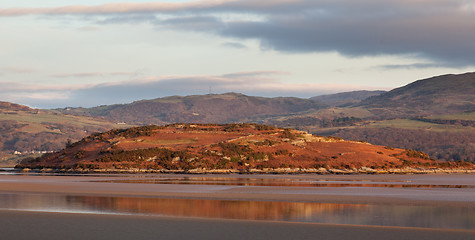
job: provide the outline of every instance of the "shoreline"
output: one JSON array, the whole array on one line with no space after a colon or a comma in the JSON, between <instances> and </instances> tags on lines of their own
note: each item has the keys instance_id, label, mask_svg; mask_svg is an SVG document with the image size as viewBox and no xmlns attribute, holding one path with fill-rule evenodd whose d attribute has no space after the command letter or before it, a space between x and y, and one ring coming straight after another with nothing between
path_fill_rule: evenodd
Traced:
<instances>
[{"instance_id":1,"label":"shoreline","mask_svg":"<svg viewBox=\"0 0 475 240\"><path fill-rule=\"evenodd\" d=\"M430 169L405 167L407 168L395 169L374 169L370 168L350 169L329 169L323 168L315 169L287 168L265 169L207 169L174 170L162 169L157 170L151 169L79 169L64 169L44 168L40 169L20 168L13 168L12 172L29 173L59 173L82 174L134 174L154 173L163 174L246 174L267 174L271 175L290 174L308 174L331 175L347 175L370 174L475 174L475 169L452 169L432 168Z\"/></svg>"}]
</instances>

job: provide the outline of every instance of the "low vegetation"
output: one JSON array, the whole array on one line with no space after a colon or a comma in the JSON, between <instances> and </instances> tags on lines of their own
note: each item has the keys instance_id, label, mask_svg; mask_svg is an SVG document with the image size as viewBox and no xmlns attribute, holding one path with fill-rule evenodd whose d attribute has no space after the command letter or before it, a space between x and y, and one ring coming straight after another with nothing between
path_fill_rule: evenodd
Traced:
<instances>
[{"instance_id":1,"label":"low vegetation","mask_svg":"<svg viewBox=\"0 0 475 240\"><path fill-rule=\"evenodd\" d=\"M330 134L349 140L363 140L371 143L403 148L411 148L420 151L426 152L431 158L448 161L460 161L475 162L475 148L474 144L475 134L474 130L451 132L441 132L418 129L410 129L388 128L370 128L342 129Z\"/></svg>"},{"instance_id":2,"label":"low vegetation","mask_svg":"<svg viewBox=\"0 0 475 240\"><path fill-rule=\"evenodd\" d=\"M273 171L277 169L314 169L313 171L327 171L364 169L361 171L386 171L410 167L427 169L444 167L449 168L472 169L473 165L465 165L460 163L446 164L430 159L428 155L420 151L400 149L373 145L357 142L348 142L336 137L322 137L287 128L277 128L270 126L255 124L173 124L165 126L148 126L125 129L116 129L101 133L93 134L69 145L61 151L46 154L38 158L25 159L16 167L38 169L51 168L58 169L107 170L111 171L118 170L183 171L233 170L238 171Z\"/></svg>"}]
</instances>

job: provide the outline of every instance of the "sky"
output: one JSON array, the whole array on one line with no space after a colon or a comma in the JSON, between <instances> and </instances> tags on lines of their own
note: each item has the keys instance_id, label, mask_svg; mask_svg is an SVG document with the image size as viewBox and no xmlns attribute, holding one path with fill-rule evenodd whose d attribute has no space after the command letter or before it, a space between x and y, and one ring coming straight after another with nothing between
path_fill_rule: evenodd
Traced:
<instances>
[{"instance_id":1,"label":"sky","mask_svg":"<svg viewBox=\"0 0 475 240\"><path fill-rule=\"evenodd\" d=\"M406 85L414 81L439 75L473 72L475 68L475 2L470 0L276 0L132 1L123 2L112 0L0 0L0 101L8 101L39 108L84 107L130 102L167 96L233 92L256 96L276 97L281 96L306 97L356 90L388 90Z\"/></svg>"}]
</instances>

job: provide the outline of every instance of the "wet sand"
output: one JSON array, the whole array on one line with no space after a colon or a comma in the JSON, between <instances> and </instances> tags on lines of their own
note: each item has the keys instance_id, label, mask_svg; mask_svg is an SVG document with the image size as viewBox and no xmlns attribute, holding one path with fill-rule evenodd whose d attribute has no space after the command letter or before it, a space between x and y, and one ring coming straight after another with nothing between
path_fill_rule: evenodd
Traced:
<instances>
[{"instance_id":1,"label":"wet sand","mask_svg":"<svg viewBox=\"0 0 475 240\"><path fill-rule=\"evenodd\" d=\"M110 215L34 212L11 210L0 210L0 229L1 239L182 239L350 239L432 239L475 239L475 230L450 230L403 227L393 227L281 222L245 220L206 219L200 218L128 215ZM159 198L210 199L233 200L346 203L401 204L438 205L436 206L453 205L475 207L475 188L447 188L425 189L400 188L360 187L332 188L328 187L315 188L307 187L272 186L187 185L183 184L139 184L104 182L103 181L147 178L151 176L50 176L0 175L0 193L21 193L68 194L90 196L119 196ZM252 176L237 176L243 178L303 178L311 180L340 181L362 181L370 183L387 182L403 182L409 184L465 184L469 186L475 185L475 175L395 175L371 176L367 175L347 176ZM176 177L171 174L163 177ZM223 178L236 176L218 176Z\"/></svg>"},{"instance_id":2,"label":"wet sand","mask_svg":"<svg viewBox=\"0 0 475 240\"><path fill-rule=\"evenodd\" d=\"M71 239L112 239L116 240L127 239L231 239L271 239L275 240L286 239L310 239L343 240L375 239L396 240L404 239L431 240L455 239L464 240L474 239L475 231L425 229L417 228L383 227L325 224L289 223L281 222L222 220L187 218L137 216L79 214L27 212L15 211L0 211L0 231L2 239L38 239L58 240Z\"/></svg>"}]
</instances>

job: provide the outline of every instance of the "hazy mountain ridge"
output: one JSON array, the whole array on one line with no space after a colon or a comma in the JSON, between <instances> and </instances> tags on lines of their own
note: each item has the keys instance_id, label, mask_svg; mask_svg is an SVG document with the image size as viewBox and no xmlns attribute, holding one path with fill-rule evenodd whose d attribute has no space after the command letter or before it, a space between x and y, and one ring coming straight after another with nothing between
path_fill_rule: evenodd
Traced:
<instances>
[{"instance_id":1,"label":"hazy mountain ridge","mask_svg":"<svg viewBox=\"0 0 475 240\"><path fill-rule=\"evenodd\" d=\"M369 97L380 95L384 93L386 93L386 91L371 91L363 90L361 91L357 91L345 92L333 94L323 95L312 97L310 99L321 102L331 107L344 106L356 104Z\"/></svg>"},{"instance_id":2,"label":"hazy mountain ridge","mask_svg":"<svg viewBox=\"0 0 475 240\"><path fill-rule=\"evenodd\" d=\"M377 96L370 97L362 101L360 105L371 110L380 115L385 115L385 117L418 116L441 114L451 114L475 110L475 73L466 73L457 75L451 74L434 77L416 81L403 87L397 88Z\"/></svg>"},{"instance_id":3,"label":"hazy mountain ridge","mask_svg":"<svg viewBox=\"0 0 475 240\"><path fill-rule=\"evenodd\" d=\"M380 91L357 91L318 96L307 99L288 97L271 98L250 96L234 93L182 96L175 96L146 100L137 101L129 104L123 104L103 106L91 108L57 109L66 114L86 115L96 117L102 117L115 121L141 125L146 124L162 124L178 122L217 123L260 121L286 116L299 116L318 112L322 109L342 104L351 109L362 108L367 109L371 114L364 118L369 119L388 119L392 118L426 116L437 114L452 114L475 110L475 73L467 73L458 75L450 74L417 81L402 87L394 89L388 92ZM354 112L347 115L341 115L341 117L351 117ZM328 116L318 116L323 119Z\"/></svg>"},{"instance_id":4,"label":"hazy mountain ridge","mask_svg":"<svg viewBox=\"0 0 475 240\"><path fill-rule=\"evenodd\" d=\"M285 97L271 98L248 96L236 93L227 93L223 94L216 94L183 96L174 96L134 102L129 104L119 105L103 106L87 109L74 109L69 113L80 114L84 114L96 117L104 117L114 121L140 125L149 124L162 124L178 122L209 123L221 123L244 122L255 121L267 117L294 114L306 111L312 111L324 107L320 103L312 100L290 97Z\"/></svg>"},{"instance_id":5,"label":"hazy mountain ridge","mask_svg":"<svg viewBox=\"0 0 475 240\"><path fill-rule=\"evenodd\" d=\"M394 89L388 92L380 91L357 91L318 96L307 99L288 97L271 98L248 96L237 93L216 94L166 97L149 100L142 100L127 104L60 110L67 114L86 115L96 117L104 117L114 121L141 125L146 124L164 124L176 122L221 123L261 121L282 116L300 116L330 107L338 106L350 108L360 107L366 109L373 114L366 119L380 119L403 118L458 113L475 110L475 73L466 73L458 75L450 74L417 81L402 87ZM325 118L325 115L318 118Z\"/></svg>"}]
</instances>

